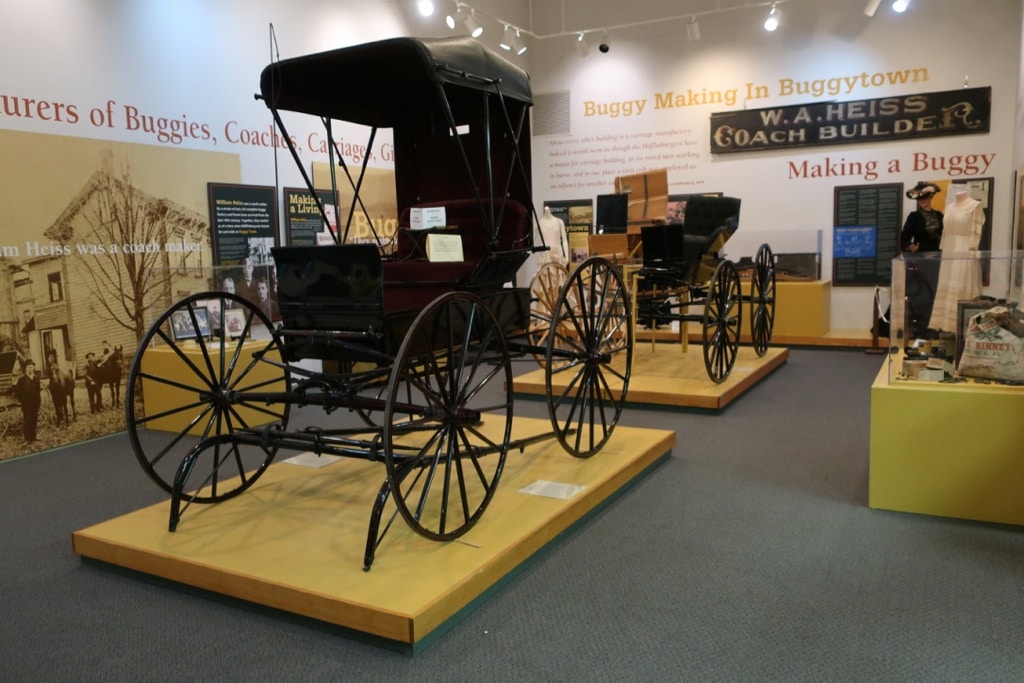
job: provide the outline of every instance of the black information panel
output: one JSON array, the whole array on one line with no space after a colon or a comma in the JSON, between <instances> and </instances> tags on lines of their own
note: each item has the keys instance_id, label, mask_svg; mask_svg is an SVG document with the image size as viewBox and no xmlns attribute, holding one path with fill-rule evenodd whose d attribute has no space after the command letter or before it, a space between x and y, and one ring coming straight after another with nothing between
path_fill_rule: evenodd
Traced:
<instances>
[{"instance_id":1,"label":"black information panel","mask_svg":"<svg viewBox=\"0 0 1024 683\"><path fill-rule=\"evenodd\" d=\"M285 228L286 243L291 246L315 246L319 244L336 245L337 225L336 211L337 203L330 190L318 190L317 193L323 205L330 227L330 234L324 231L324 218L312 193L306 188L284 188L283 192L285 205Z\"/></svg>"},{"instance_id":2,"label":"black information panel","mask_svg":"<svg viewBox=\"0 0 1024 683\"><path fill-rule=\"evenodd\" d=\"M271 260L270 248L277 244L277 224L276 191L274 187L209 183L208 188L210 218L213 242L213 257L216 265L239 265L246 256L256 265L269 264Z\"/></svg>"},{"instance_id":3,"label":"black information panel","mask_svg":"<svg viewBox=\"0 0 1024 683\"><path fill-rule=\"evenodd\" d=\"M886 286L891 284L892 260L897 254L902 223L902 206L903 184L895 184L839 187L835 188L833 238L832 279L833 286Z\"/></svg>"}]
</instances>

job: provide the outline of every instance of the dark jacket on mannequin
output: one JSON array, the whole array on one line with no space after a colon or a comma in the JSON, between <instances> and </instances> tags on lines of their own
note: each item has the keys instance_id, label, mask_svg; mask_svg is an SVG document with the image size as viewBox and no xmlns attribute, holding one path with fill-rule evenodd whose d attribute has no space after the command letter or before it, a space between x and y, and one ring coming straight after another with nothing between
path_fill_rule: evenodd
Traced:
<instances>
[{"instance_id":1,"label":"dark jacket on mannequin","mask_svg":"<svg viewBox=\"0 0 1024 683\"><path fill-rule=\"evenodd\" d=\"M925 213L921 211L912 211L907 217L901 233L901 251L906 252L910 244L915 242L919 245L917 252L926 252L939 251L943 224L943 212L931 210L938 221L938 229L934 234L930 234L926 228L926 222Z\"/></svg>"}]
</instances>

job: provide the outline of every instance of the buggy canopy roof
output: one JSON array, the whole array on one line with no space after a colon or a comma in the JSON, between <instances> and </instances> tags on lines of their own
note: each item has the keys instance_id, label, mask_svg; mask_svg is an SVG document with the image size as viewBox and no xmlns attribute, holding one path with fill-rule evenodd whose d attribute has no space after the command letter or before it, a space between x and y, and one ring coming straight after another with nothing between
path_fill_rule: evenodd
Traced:
<instances>
[{"instance_id":1,"label":"buggy canopy roof","mask_svg":"<svg viewBox=\"0 0 1024 683\"><path fill-rule=\"evenodd\" d=\"M486 91L532 105L531 86L527 72L496 55L474 39L467 37L428 39L401 37L288 59L266 66L261 75L261 93L268 106L274 109L304 113L376 127L393 128L437 106L440 86L453 85L477 91ZM459 100L455 99L451 105L457 109Z\"/></svg>"}]
</instances>

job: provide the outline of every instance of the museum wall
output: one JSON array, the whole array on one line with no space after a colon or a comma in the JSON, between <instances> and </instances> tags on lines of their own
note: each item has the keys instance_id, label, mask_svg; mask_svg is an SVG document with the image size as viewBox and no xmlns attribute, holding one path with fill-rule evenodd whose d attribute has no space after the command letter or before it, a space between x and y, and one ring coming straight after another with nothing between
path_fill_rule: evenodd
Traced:
<instances>
[{"instance_id":1,"label":"museum wall","mask_svg":"<svg viewBox=\"0 0 1024 683\"><path fill-rule=\"evenodd\" d=\"M239 0L113 0L109 2L44 0L0 5L0 173L0 437L0 460L125 429L121 394L131 358L149 323L176 298L209 288L214 255L211 240L208 182L284 188L303 186L302 178L273 128L272 117L263 102L254 99L262 69L273 60L399 35L441 36L450 33L440 17L421 19L412 3ZM18 400L8 392L29 358L44 372L37 429L29 444ZM379 135L372 150L366 150L366 130L344 125L338 135L347 163L357 165L372 152L371 172L392 169L389 135ZM307 171L329 159L313 121L298 116L288 122ZM77 377L68 418L62 418L50 389L46 355L55 349L60 371ZM96 395L85 387L106 350L118 360L104 365ZM487 40L497 50L498 32L492 24ZM509 17L525 25L525 8ZM478 7L494 10L493 2L481 2ZM395 222L382 211L376 220Z\"/></svg>"},{"instance_id":2,"label":"museum wall","mask_svg":"<svg viewBox=\"0 0 1024 683\"><path fill-rule=\"evenodd\" d=\"M905 14L894 14L884 1L873 18L865 17L860 0L797 0L781 5L781 27L772 34L762 28L765 6L699 15L700 40L687 40L684 18L607 32L608 53L599 52L600 31L586 35L592 49L586 57L579 56L572 36L538 42L530 51L535 96L540 103L548 96L567 107L566 130L534 137L534 187L539 201L571 200L613 191L615 177L650 168L668 168L669 193L721 192L743 198L740 230L732 240L781 231L823 231L823 278L830 275L835 187L898 183L911 187L918 181L993 178L992 248L1010 247L1019 84L1021 13L1020 0L995 0L978 5L927 0L915 0ZM885 128L859 143L720 154L710 154L711 117L714 113L826 102L844 102L956 90L966 87L992 87L991 133L887 142ZM832 329L870 328L873 287L835 287L832 294ZM567 2L565 25L579 28L645 20L638 7L630 13ZM561 18L534 14L535 21L548 20L550 30L558 30ZM903 216L913 208L905 199Z\"/></svg>"},{"instance_id":3,"label":"museum wall","mask_svg":"<svg viewBox=\"0 0 1024 683\"><path fill-rule=\"evenodd\" d=\"M901 16L884 6L870 19L849 0L791 0L782 5L783 24L774 34L761 29L762 6L703 14L704 7L730 7L730 3L679 3L699 10L700 40L687 41L682 19L609 31L609 52L578 56L571 35L529 41L531 51L517 60L531 71L536 95L568 95L568 135L538 135L534 155L535 192L539 201L592 197L612 190L615 176L652 168L668 168L670 193L723 192L744 198L742 231L824 231L824 273L830 273L833 191L835 186L979 177L994 177L993 246L1009 246L1020 47L1020 0L991 0L980 13L964 3L918 0ZM297 2L286 7L270 2L84 2L45 0L6 10L14 20L2 22L0 52L7 65L0 94L23 101L22 111L0 115L0 129L233 155L238 160L238 183L296 185L301 181L275 139L267 109L254 99L260 69L271 60L396 35L448 35L438 15L426 20L401 3ZM992 86L993 111L990 134L822 147L716 155L709 153L710 115L730 110L876 98L955 89ZM545 35L645 20L643 5L503 2L475 2L476 6ZM861 327L867 293L855 288L834 291L833 328ZM327 159L310 122L297 121L293 131L309 164ZM354 127L340 136L350 163L365 155L364 132ZM389 139L378 137L371 166L388 167ZM58 160L40 157L4 161L8 168L38 167ZM488 19L484 40L494 48L500 28ZM197 194L189 209L206 213L205 194ZM195 176L198 186L219 178ZM578 168L563 167L568 153Z\"/></svg>"}]
</instances>

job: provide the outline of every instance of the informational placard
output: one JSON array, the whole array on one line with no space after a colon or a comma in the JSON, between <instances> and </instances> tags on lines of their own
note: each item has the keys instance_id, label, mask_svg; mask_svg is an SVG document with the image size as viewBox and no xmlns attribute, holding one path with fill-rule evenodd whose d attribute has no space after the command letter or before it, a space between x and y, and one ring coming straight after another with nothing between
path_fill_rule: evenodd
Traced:
<instances>
[{"instance_id":1,"label":"informational placard","mask_svg":"<svg viewBox=\"0 0 1024 683\"><path fill-rule=\"evenodd\" d=\"M863 226L835 226L834 231L833 246L834 258L873 258L877 252L877 227L873 225Z\"/></svg>"},{"instance_id":2,"label":"informational placard","mask_svg":"<svg viewBox=\"0 0 1024 683\"><path fill-rule=\"evenodd\" d=\"M239 265L247 256L256 264L271 262L270 248L277 243L277 228L276 189L271 186L261 186L208 183L208 192L213 256L215 265Z\"/></svg>"},{"instance_id":3,"label":"informational placard","mask_svg":"<svg viewBox=\"0 0 1024 683\"><path fill-rule=\"evenodd\" d=\"M890 184L838 187L835 190L834 209L832 275L833 286L886 286L891 284L892 272L892 259L897 255L902 219L903 184Z\"/></svg>"},{"instance_id":4,"label":"informational placard","mask_svg":"<svg viewBox=\"0 0 1024 683\"><path fill-rule=\"evenodd\" d=\"M432 262L459 262L464 261L462 240L462 236L458 234L431 233L427 234L426 245L427 259Z\"/></svg>"},{"instance_id":5,"label":"informational placard","mask_svg":"<svg viewBox=\"0 0 1024 683\"><path fill-rule=\"evenodd\" d=\"M315 197L307 188L283 188L283 194L285 209L285 243L291 246L314 246L325 243L332 244L336 243L333 235L337 235L337 203L330 190L317 190L317 194L324 207L328 221L326 225Z\"/></svg>"},{"instance_id":6,"label":"informational placard","mask_svg":"<svg viewBox=\"0 0 1024 683\"><path fill-rule=\"evenodd\" d=\"M589 236L592 231L593 221L593 200L584 199L562 200L545 202L545 206L550 209L552 214L563 221L566 230L570 264L576 264L586 259L589 254Z\"/></svg>"}]
</instances>

